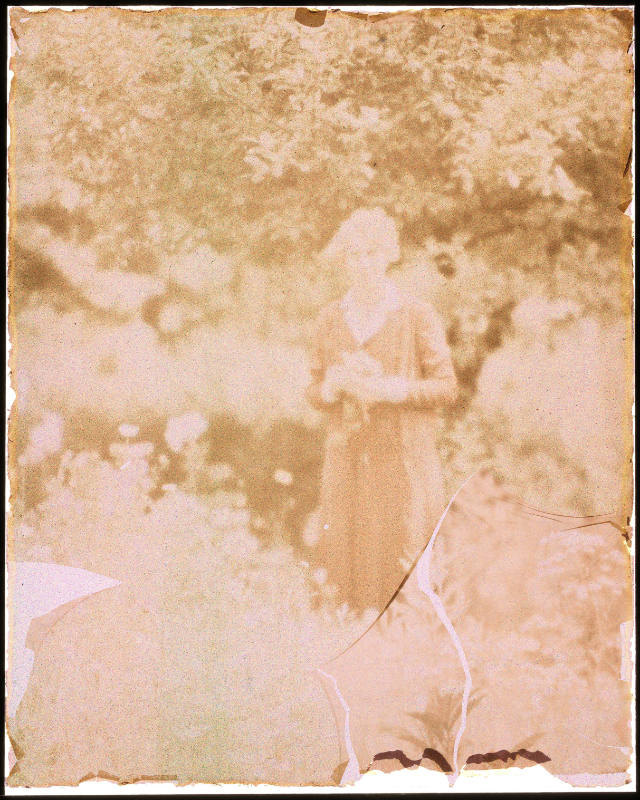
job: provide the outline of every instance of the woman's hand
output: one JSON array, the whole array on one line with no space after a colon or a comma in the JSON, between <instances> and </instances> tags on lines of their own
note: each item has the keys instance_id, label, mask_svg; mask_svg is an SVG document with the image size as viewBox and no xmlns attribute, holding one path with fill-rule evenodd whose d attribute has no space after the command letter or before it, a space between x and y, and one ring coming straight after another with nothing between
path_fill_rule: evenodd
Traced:
<instances>
[{"instance_id":1,"label":"woman's hand","mask_svg":"<svg viewBox=\"0 0 640 800\"><path fill-rule=\"evenodd\" d=\"M364 402L371 403L399 403L403 402L407 399L409 392L409 380L401 376L377 376L363 379L362 393L361 397Z\"/></svg>"},{"instance_id":2,"label":"woman's hand","mask_svg":"<svg viewBox=\"0 0 640 800\"><path fill-rule=\"evenodd\" d=\"M401 403L407 399L409 392L409 381L401 376L356 376L349 376L343 385L343 391L365 404L386 403Z\"/></svg>"},{"instance_id":3,"label":"woman's hand","mask_svg":"<svg viewBox=\"0 0 640 800\"><path fill-rule=\"evenodd\" d=\"M364 404L387 403L401 403L407 399L409 392L409 380L401 376L392 376L380 374L362 373L345 364L335 364L327 369L321 389L321 393L324 400L329 403L336 402L342 393Z\"/></svg>"}]
</instances>

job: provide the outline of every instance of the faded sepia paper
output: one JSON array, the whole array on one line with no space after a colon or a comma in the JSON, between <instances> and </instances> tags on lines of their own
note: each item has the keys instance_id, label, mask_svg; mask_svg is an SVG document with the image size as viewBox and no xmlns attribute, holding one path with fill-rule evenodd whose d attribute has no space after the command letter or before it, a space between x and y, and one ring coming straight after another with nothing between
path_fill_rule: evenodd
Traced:
<instances>
[{"instance_id":1,"label":"faded sepia paper","mask_svg":"<svg viewBox=\"0 0 640 800\"><path fill-rule=\"evenodd\" d=\"M7 542L9 787L74 786L84 780L336 786L378 773L419 768L423 790L462 784L508 768L554 776L560 786L623 786L630 782L632 654L632 430L633 374L631 198L633 65L631 8L430 8L384 14L287 8L26 10L10 9L12 83L9 104L9 364L14 392L8 441L11 506Z\"/></svg>"}]
</instances>

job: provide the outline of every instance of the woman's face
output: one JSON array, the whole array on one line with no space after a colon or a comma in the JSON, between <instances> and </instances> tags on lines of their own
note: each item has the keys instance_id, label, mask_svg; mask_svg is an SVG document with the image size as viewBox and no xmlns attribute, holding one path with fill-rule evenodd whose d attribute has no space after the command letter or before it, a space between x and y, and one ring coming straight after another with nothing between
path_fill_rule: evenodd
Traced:
<instances>
[{"instance_id":1,"label":"woman's face","mask_svg":"<svg viewBox=\"0 0 640 800\"><path fill-rule=\"evenodd\" d=\"M363 237L354 241L345 255L345 266L347 270L350 284L357 287L366 287L378 284L384 276L389 265L389 258L385 250L372 240Z\"/></svg>"}]
</instances>

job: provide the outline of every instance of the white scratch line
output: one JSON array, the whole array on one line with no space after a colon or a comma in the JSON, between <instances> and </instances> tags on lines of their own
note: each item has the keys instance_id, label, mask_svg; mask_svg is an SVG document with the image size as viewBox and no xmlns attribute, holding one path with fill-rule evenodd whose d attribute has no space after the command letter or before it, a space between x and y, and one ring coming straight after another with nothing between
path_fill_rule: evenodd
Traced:
<instances>
[{"instance_id":1,"label":"white scratch line","mask_svg":"<svg viewBox=\"0 0 640 800\"><path fill-rule=\"evenodd\" d=\"M454 773L449 782L453 784L459 775L458 764L458 750L461 738L466 726L467 711L472 682L468 663L460 640L448 616L440 599L431 588L429 570L432 550L440 528L452 504L460 492L479 471L470 476L459 488L451 498L437 525L425 551L417 566L417 578L419 587L430 599L438 615L448 632L453 642L465 674L465 684L463 694L461 719L454 743L453 761Z\"/></svg>"},{"instance_id":2,"label":"white scratch line","mask_svg":"<svg viewBox=\"0 0 640 800\"><path fill-rule=\"evenodd\" d=\"M567 726L562 726L564 730L565 730L585 740L604 748L617 749L625 752L628 748L623 745L609 745L598 741L581 733L577 729Z\"/></svg>"},{"instance_id":3,"label":"white scratch line","mask_svg":"<svg viewBox=\"0 0 640 800\"><path fill-rule=\"evenodd\" d=\"M344 731L345 745L349 759L347 765L340 781L340 785L351 782L355 782L360 776L359 766L355 751L352 744L350 732L350 710L340 691L335 677L317 668L317 672L330 679L333 684L336 694L345 713Z\"/></svg>"}]
</instances>

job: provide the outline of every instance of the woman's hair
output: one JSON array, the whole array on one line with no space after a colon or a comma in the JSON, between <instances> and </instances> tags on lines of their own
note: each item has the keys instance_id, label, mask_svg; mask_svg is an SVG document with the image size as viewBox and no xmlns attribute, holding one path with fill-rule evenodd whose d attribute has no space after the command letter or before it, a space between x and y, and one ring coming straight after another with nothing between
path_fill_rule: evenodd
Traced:
<instances>
[{"instance_id":1,"label":"woman's hair","mask_svg":"<svg viewBox=\"0 0 640 800\"><path fill-rule=\"evenodd\" d=\"M387 255L389 263L397 261L400 257L399 237L395 221L381 207L357 209L341 225L324 250L322 255L327 259L333 262L342 261L348 253L358 242L365 241L372 243L383 250Z\"/></svg>"}]
</instances>

